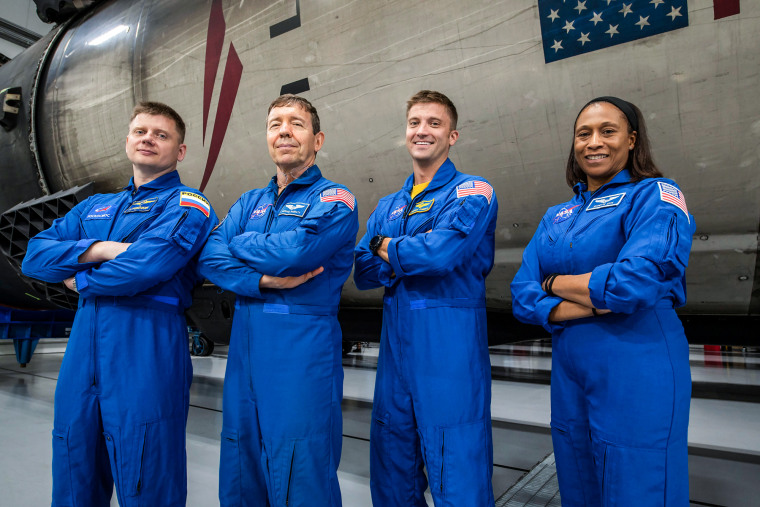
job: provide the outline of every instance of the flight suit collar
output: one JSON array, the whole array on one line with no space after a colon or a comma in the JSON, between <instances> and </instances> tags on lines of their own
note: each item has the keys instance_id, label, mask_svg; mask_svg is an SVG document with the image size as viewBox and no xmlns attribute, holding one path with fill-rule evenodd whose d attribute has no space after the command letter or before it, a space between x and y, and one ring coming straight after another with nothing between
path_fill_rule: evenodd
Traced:
<instances>
[{"instance_id":1,"label":"flight suit collar","mask_svg":"<svg viewBox=\"0 0 760 507\"><path fill-rule=\"evenodd\" d=\"M631 179L631 175L629 169L623 169L618 173L607 183L601 186L597 191L607 187L612 186L629 183ZM581 195L588 190L588 186L586 182L581 182L575 184L573 188L576 195Z\"/></svg>"},{"instance_id":2,"label":"flight suit collar","mask_svg":"<svg viewBox=\"0 0 760 507\"><path fill-rule=\"evenodd\" d=\"M140 190L143 188L157 190L173 187L180 183L181 183L178 171L175 169L151 181L140 186ZM134 181L134 177L131 177L129 183L124 189L134 193L135 188Z\"/></svg>"},{"instance_id":3,"label":"flight suit collar","mask_svg":"<svg viewBox=\"0 0 760 507\"><path fill-rule=\"evenodd\" d=\"M321 171L315 163L307 169L302 175L287 185L309 186L322 178ZM268 187L276 193L278 192L277 179L276 173L271 179L268 185Z\"/></svg>"},{"instance_id":4,"label":"flight suit collar","mask_svg":"<svg viewBox=\"0 0 760 507\"><path fill-rule=\"evenodd\" d=\"M438 169L425 191L434 190L442 187L453 179L456 173L456 168L452 161L448 157ZM405 182L403 189L406 193L411 193L414 183L414 174L412 173Z\"/></svg>"}]
</instances>

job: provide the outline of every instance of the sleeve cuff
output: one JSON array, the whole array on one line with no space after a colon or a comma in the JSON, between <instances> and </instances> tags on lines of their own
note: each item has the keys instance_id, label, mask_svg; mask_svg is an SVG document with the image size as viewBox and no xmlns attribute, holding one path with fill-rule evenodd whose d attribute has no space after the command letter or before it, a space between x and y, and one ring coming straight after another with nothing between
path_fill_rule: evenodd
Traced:
<instances>
[{"instance_id":1,"label":"sleeve cuff","mask_svg":"<svg viewBox=\"0 0 760 507\"><path fill-rule=\"evenodd\" d=\"M402 238L392 238L388 244L387 251L389 259L389 264L397 278L403 274L403 270L400 264L398 256L398 249L397 251L398 244Z\"/></svg>"},{"instance_id":2,"label":"sleeve cuff","mask_svg":"<svg viewBox=\"0 0 760 507\"><path fill-rule=\"evenodd\" d=\"M600 309L607 309L607 305L604 297L606 290L606 283L613 264L609 263L594 268L591 275L588 286L590 299L595 308Z\"/></svg>"},{"instance_id":3,"label":"sleeve cuff","mask_svg":"<svg viewBox=\"0 0 760 507\"><path fill-rule=\"evenodd\" d=\"M80 271L75 274L75 278L77 290L80 293L90 285L87 279L86 274L89 270L84 271Z\"/></svg>"}]
</instances>

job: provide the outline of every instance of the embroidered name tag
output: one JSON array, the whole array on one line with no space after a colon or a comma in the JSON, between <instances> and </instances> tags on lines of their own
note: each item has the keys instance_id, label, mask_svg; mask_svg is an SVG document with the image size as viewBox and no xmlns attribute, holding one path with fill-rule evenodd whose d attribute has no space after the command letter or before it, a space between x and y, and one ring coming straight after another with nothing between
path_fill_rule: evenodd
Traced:
<instances>
[{"instance_id":1,"label":"embroidered name tag","mask_svg":"<svg viewBox=\"0 0 760 507\"><path fill-rule=\"evenodd\" d=\"M268 208L273 205L270 203L261 205L254 209L249 218L249 220L256 220L266 215Z\"/></svg>"},{"instance_id":2,"label":"embroidered name tag","mask_svg":"<svg viewBox=\"0 0 760 507\"><path fill-rule=\"evenodd\" d=\"M92 208L85 218L87 220L106 220L112 218L113 211L113 206L109 205L104 206L100 205Z\"/></svg>"},{"instance_id":3,"label":"embroidered name tag","mask_svg":"<svg viewBox=\"0 0 760 507\"><path fill-rule=\"evenodd\" d=\"M404 211L406 207L406 204L403 204L392 210L389 214L387 218L388 222L396 219L402 216Z\"/></svg>"},{"instance_id":4,"label":"embroidered name tag","mask_svg":"<svg viewBox=\"0 0 760 507\"><path fill-rule=\"evenodd\" d=\"M581 204L570 207L564 207L554 216L553 223L556 224L562 222L570 218L573 214L576 208Z\"/></svg>"},{"instance_id":5,"label":"embroidered name tag","mask_svg":"<svg viewBox=\"0 0 760 507\"><path fill-rule=\"evenodd\" d=\"M432 200L421 201L415 204L414 208L410 211L408 215L419 213L423 213L429 211L432 207L434 203L434 199L430 199Z\"/></svg>"},{"instance_id":6,"label":"embroidered name tag","mask_svg":"<svg viewBox=\"0 0 760 507\"><path fill-rule=\"evenodd\" d=\"M626 194L624 191L623 193L611 195L609 196L599 197L592 200L586 210L587 211L591 211L604 208L611 207L615 207L619 205L622 201Z\"/></svg>"},{"instance_id":7,"label":"embroidered name tag","mask_svg":"<svg viewBox=\"0 0 760 507\"><path fill-rule=\"evenodd\" d=\"M307 210L310 205L309 203L289 203L285 204L279 213L279 216L285 215L290 216L303 217Z\"/></svg>"},{"instance_id":8,"label":"embroidered name tag","mask_svg":"<svg viewBox=\"0 0 760 507\"><path fill-rule=\"evenodd\" d=\"M134 201L123 213L145 212L149 212L158 200L158 198L154 198L150 199L146 199L141 201Z\"/></svg>"}]
</instances>

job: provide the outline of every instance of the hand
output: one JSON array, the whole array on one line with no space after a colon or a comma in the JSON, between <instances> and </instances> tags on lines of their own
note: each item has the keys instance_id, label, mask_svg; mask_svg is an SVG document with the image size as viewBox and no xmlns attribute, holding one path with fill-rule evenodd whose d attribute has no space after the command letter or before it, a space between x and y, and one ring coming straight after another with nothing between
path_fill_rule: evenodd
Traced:
<instances>
[{"instance_id":1,"label":"hand","mask_svg":"<svg viewBox=\"0 0 760 507\"><path fill-rule=\"evenodd\" d=\"M67 288L68 288L73 291L78 293L78 290L77 290L75 277L71 277L69 278L64 280L63 282Z\"/></svg>"},{"instance_id":2,"label":"hand","mask_svg":"<svg viewBox=\"0 0 760 507\"><path fill-rule=\"evenodd\" d=\"M120 254L127 250L131 243L123 243L111 241L97 241L90 246L84 253L79 256L78 261L80 263L103 262L115 259Z\"/></svg>"},{"instance_id":3,"label":"hand","mask_svg":"<svg viewBox=\"0 0 760 507\"><path fill-rule=\"evenodd\" d=\"M291 289L297 287L323 272L324 268L321 266L316 269L299 276L278 277L269 275L262 275L259 284L259 288L278 289Z\"/></svg>"}]
</instances>

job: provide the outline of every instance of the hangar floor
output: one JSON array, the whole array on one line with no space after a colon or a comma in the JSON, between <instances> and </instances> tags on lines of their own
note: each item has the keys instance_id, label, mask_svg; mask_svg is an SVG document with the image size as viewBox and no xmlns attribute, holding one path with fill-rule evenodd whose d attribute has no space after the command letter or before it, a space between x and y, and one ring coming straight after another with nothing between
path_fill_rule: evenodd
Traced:
<instances>
[{"instance_id":1,"label":"hangar floor","mask_svg":"<svg viewBox=\"0 0 760 507\"><path fill-rule=\"evenodd\" d=\"M760 395L760 353L745 350L705 352L702 347L692 346L690 358L694 385L689 432L690 497L693 506L760 506ZM42 339L27 368L20 368L15 359L12 343L7 339L0 342L0 507L49 506L51 488L50 447L53 413L53 394L66 341ZM551 440L549 432L549 378L551 363L551 349L545 341L492 347L493 390L492 411L494 434L494 494L507 499L507 491L540 462L544 466L551 451ZM220 347L211 357L193 358L194 374L187 434L189 469L188 505L202 507L218 505L217 495L222 389L227 347ZM355 352L344 358L344 429L343 452L339 473L344 505L355 507L370 506L369 479L369 428L377 347L364 345L361 352Z\"/></svg>"}]
</instances>

